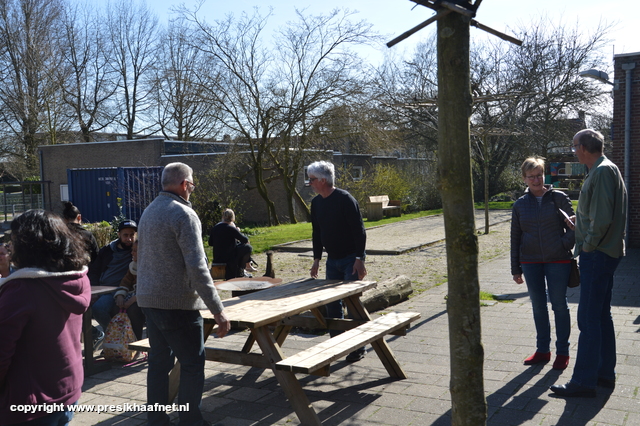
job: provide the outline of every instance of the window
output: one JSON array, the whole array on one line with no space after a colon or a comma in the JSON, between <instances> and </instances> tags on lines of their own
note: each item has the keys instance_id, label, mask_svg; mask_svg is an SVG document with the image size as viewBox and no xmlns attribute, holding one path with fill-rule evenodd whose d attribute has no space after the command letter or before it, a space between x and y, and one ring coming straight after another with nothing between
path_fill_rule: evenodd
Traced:
<instances>
[{"instance_id":1,"label":"window","mask_svg":"<svg viewBox=\"0 0 640 426\"><path fill-rule=\"evenodd\" d=\"M60 187L60 197L61 201L69 201L69 193L68 184L61 184Z\"/></svg>"},{"instance_id":2,"label":"window","mask_svg":"<svg viewBox=\"0 0 640 426\"><path fill-rule=\"evenodd\" d=\"M351 174L354 181L358 181L362 179L363 175L363 167L361 166L352 166L351 170Z\"/></svg>"}]
</instances>

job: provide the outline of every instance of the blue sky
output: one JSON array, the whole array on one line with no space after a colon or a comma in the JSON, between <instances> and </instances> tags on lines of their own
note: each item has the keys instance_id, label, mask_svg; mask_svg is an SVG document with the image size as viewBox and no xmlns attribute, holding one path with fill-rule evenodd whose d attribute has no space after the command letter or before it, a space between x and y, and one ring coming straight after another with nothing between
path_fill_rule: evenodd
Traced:
<instances>
[{"instance_id":1,"label":"blue sky","mask_svg":"<svg viewBox=\"0 0 640 426\"><path fill-rule=\"evenodd\" d=\"M616 28L609 36L613 39L604 53L609 55L636 52L640 52L640 2L633 0L541 0L527 2L512 0L483 0L476 17L479 22L495 29L509 33L508 28L526 24L538 20L540 16L546 15L556 22L562 22L573 27L578 23L587 32L602 20L608 23L617 23ZM385 42L391 39L434 15L432 10L407 0L324 0L320 1L302 0L293 1L279 0L205 0L202 11L207 20L215 20L229 13L239 15L244 11L251 13L257 5L263 13L267 12L269 6L273 7L273 15L270 19L270 25L275 28L295 18L295 7L302 8L313 14L325 13L334 8L343 7L359 11L357 16L373 24L373 28L380 33L387 35ZM171 6L182 4L191 8L196 4L196 0L148 0L147 3L161 19L166 21ZM415 34L392 49L401 50L412 49L415 44L426 37L431 30L427 28ZM472 37L485 37L485 33L472 27Z\"/></svg>"}]
</instances>

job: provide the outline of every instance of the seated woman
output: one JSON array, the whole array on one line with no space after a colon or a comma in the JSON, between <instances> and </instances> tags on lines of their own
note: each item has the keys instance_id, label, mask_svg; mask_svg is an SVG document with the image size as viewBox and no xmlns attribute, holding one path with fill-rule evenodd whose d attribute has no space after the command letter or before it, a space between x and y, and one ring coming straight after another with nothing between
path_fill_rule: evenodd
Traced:
<instances>
[{"instance_id":1,"label":"seated woman","mask_svg":"<svg viewBox=\"0 0 640 426\"><path fill-rule=\"evenodd\" d=\"M91 292L86 266L90 260L80 236L68 228L61 218L53 213L40 210L29 210L16 218L11 222L12 261L17 270L0 282L0 424L67 425L74 413L67 408L80 399L84 377L80 339L83 316L89 305ZM25 406L33 410L15 410L16 406ZM54 404L61 410L50 410Z\"/></svg>"},{"instance_id":2,"label":"seated woman","mask_svg":"<svg viewBox=\"0 0 640 426\"><path fill-rule=\"evenodd\" d=\"M213 248L214 258L213 263L226 263L226 270L225 279L230 279L238 277L252 277L245 270L245 268L252 268L251 270L256 271L250 265L251 260L252 248L248 243L248 238L240 232L235 224L235 215L232 209L227 209L223 212L222 221L215 225L210 232L209 245Z\"/></svg>"}]
</instances>

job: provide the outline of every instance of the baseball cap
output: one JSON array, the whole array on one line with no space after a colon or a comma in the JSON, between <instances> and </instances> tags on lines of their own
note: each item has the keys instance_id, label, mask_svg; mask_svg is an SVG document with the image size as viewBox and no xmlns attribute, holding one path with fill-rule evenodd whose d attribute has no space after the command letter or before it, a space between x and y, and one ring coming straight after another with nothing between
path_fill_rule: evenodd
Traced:
<instances>
[{"instance_id":1,"label":"baseball cap","mask_svg":"<svg viewBox=\"0 0 640 426\"><path fill-rule=\"evenodd\" d=\"M118 228L118 232L126 228L132 228L137 230L137 226L136 222L132 220L126 219L119 224Z\"/></svg>"}]
</instances>

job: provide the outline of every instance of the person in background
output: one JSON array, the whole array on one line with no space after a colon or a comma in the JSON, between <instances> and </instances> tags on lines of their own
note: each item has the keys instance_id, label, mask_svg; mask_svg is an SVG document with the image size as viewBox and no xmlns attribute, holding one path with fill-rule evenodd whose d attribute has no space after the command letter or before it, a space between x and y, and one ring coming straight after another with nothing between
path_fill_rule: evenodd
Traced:
<instances>
[{"instance_id":1,"label":"person in background","mask_svg":"<svg viewBox=\"0 0 640 426\"><path fill-rule=\"evenodd\" d=\"M138 340L142 340L142 334L145 321L144 315L141 309L137 304L136 288L137 278L137 263L138 241L135 239L132 248L132 260L129 265L129 268L122 280L119 287L114 294L114 298L116 307L112 313L113 316L121 309L125 310L130 319L132 328Z\"/></svg>"},{"instance_id":2,"label":"person in background","mask_svg":"<svg viewBox=\"0 0 640 426\"><path fill-rule=\"evenodd\" d=\"M569 362L569 340L571 327L570 312L566 296L571 267L572 249L575 242L575 232L566 227L564 219L557 210L561 209L569 216L573 215L573 208L570 200L566 194L544 184L544 170L545 164L543 158L526 158L521 167L523 179L527 187L525 194L514 203L512 212L511 233L511 273L515 282L519 284L526 282L533 309L534 322L536 330L536 352L523 361L526 366L550 361L551 328L547 300L551 302L556 328L556 357L552 367L557 370L565 370Z\"/></svg>"},{"instance_id":3,"label":"person in background","mask_svg":"<svg viewBox=\"0 0 640 426\"><path fill-rule=\"evenodd\" d=\"M137 225L135 221L126 219L119 224L118 231L118 238L105 246L100 250L97 257L89 266L89 277L92 286L106 286L119 287L122 280L129 269L129 265L132 260L132 248L137 229ZM113 313L116 308L115 300L113 293L101 295L93 304L92 309L93 316L102 328L102 333L94 339L98 343L104 336L106 329L114 314Z\"/></svg>"},{"instance_id":4,"label":"person in background","mask_svg":"<svg viewBox=\"0 0 640 426\"><path fill-rule=\"evenodd\" d=\"M178 404L189 404L189 411L179 411L180 425L206 425L200 408L204 386L205 353L204 344L204 325L200 310L209 308L218 326L217 337L224 337L230 329L230 324L210 274L202 240L202 224L188 199L196 186L193 182L193 171L187 164L177 162L166 165L162 173L162 191L145 210L140 220L137 287L137 299L147 319L147 332L150 346L147 380L147 404L169 405L169 374L175 364L176 357L180 364ZM147 413L149 424L156 425L172 424L166 412L151 412Z\"/></svg>"},{"instance_id":5,"label":"person in background","mask_svg":"<svg viewBox=\"0 0 640 426\"><path fill-rule=\"evenodd\" d=\"M615 387L616 343L614 326L611 314L611 304L614 273L625 252L624 238L626 225L628 200L626 187L618 167L603 154L604 138L601 133L591 129L584 129L573 137L572 148L581 164L585 164L588 170L580 192L577 215L565 221L571 227L575 227L576 237L575 255L579 255L580 283L580 298L578 308L578 326L580 331L576 360L571 380L563 385L554 385L549 389L558 395L568 397L596 397L596 385L611 389Z\"/></svg>"},{"instance_id":6,"label":"person in background","mask_svg":"<svg viewBox=\"0 0 640 426\"><path fill-rule=\"evenodd\" d=\"M361 280L366 276L365 257L366 234L358 203L347 191L334 187L335 169L334 164L324 161L317 161L308 166L307 171L310 186L318 195L313 198L311 205L312 241L314 261L309 273L313 279L318 277L319 266L324 247L327 253L326 268L326 279L349 280ZM331 318L344 318L342 299L327 305L327 316ZM355 362L364 358L366 348L362 347L351 353L345 358L349 362ZM333 330L329 333L332 337L340 333Z\"/></svg>"},{"instance_id":7,"label":"person in background","mask_svg":"<svg viewBox=\"0 0 640 426\"><path fill-rule=\"evenodd\" d=\"M11 265L11 256L10 245L5 243L0 243L0 277L6 277L14 271Z\"/></svg>"},{"instance_id":8,"label":"person in background","mask_svg":"<svg viewBox=\"0 0 640 426\"><path fill-rule=\"evenodd\" d=\"M85 242L86 248L90 256L91 263L93 262L97 256L99 250L97 242L93 234L82 226L82 216L78 208L68 201L64 201L63 204L63 218L69 227L71 229L80 234Z\"/></svg>"},{"instance_id":9,"label":"person in background","mask_svg":"<svg viewBox=\"0 0 640 426\"><path fill-rule=\"evenodd\" d=\"M254 272L257 270L251 265L251 261L252 248L247 237L241 233L235 223L235 215L234 211L230 209L225 209L222 215L222 221L217 224L211 229L209 237L209 244L213 249L214 258L213 263L226 263L225 279L229 279L246 276L252 277L244 271L246 270Z\"/></svg>"},{"instance_id":10,"label":"person in background","mask_svg":"<svg viewBox=\"0 0 640 426\"><path fill-rule=\"evenodd\" d=\"M73 405L80 399L84 376L80 338L82 327L82 316L89 306L91 293L86 264L90 261L83 242L77 233L72 232L57 214L40 210L29 210L13 220L11 224L12 260L17 270L9 276L0 280L0 423L4 425L16 424L29 425L67 425L74 414L66 406ZM16 406L31 406L33 410L15 410ZM53 404L64 408L53 412Z\"/></svg>"}]
</instances>

